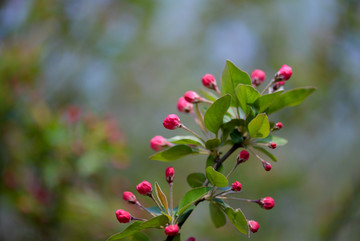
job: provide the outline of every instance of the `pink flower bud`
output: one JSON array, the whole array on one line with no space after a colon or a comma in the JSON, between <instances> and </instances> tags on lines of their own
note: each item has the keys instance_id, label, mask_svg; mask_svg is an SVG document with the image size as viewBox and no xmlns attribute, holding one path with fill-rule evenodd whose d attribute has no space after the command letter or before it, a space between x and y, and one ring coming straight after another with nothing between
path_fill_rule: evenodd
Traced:
<instances>
[{"instance_id":1,"label":"pink flower bud","mask_svg":"<svg viewBox=\"0 0 360 241\"><path fill-rule=\"evenodd\" d=\"M271 169L271 164L265 161L263 162L263 166L265 170L266 171L270 171Z\"/></svg>"},{"instance_id":2,"label":"pink flower bud","mask_svg":"<svg viewBox=\"0 0 360 241\"><path fill-rule=\"evenodd\" d=\"M171 114L169 115L165 118L163 122L163 126L167 129L173 130L174 129L179 128L181 124L180 119L176 114Z\"/></svg>"},{"instance_id":3,"label":"pink flower bud","mask_svg":"<svg viewBox=\"0 0 360 241\"><path fill-rule=\"evenodd\" d=\"M151 139L150 144L151 148L155 151L159 151L163 149L163 148L171 145L164 137L160 136L156 136Z\"/></svg>"},{"instance_id":4,"label":"pink flower bud","mask_svg":"<svg viewBox=\"0 0 360 241\"><path fill-rule=\"evenodd\" d=\"M273 90L275 91L279 89L279 88L285 84L285 81L277 81L279 82L275 82L272 87Z\"/></svg>"},{"instance_id":5,"label":"pink flower bud","mask_svg":"<svg viewBox=\"0 0 360 241\"><path fill-rule=\"evenodd\" d=\"M237 181L235 181L232 185L232 186L231 190L237 192L241 191L242 187L241 183Z\"/></svg>"},{"instance_id":6,"label":"pink flower bud","mask_svg":"<svg viewBox=\"0 0 360 241\"><path fill-rule=\"evenodd\" d=\"M247 221L251 232L256 233L258 231L259 227L259 225L256 221L252 220L249 220Z\"/></svg>"},{"instance_id":7,"label":"pink flower bud","mask_svg":"<svg viewBox=\"0 0 360 241\"><path fill-rule=\"evenodd\" d=\"M270 142L272 143L269 143L268 147L272 149L275 149L277 146L278 145L274 142Z\"/></svg>"},{"instance_id":8,"label":"pink flower bud","mask_svg":"<svg viewBox=\"0 0 360 241\"><path fill-rule=\"evenodd\" d=\"M202 78L202 82L205 87L211 89L216 90L217 86L215 77L213 75L209 74L205 74Z\"/></svg>"},{"instance_id":9,"label":"pink flower bud","mask_svg":"<svg viewBox=\"0 0 360 241\"><path fill-rule=\"evenodd\" d=\"M184 97L180 97L177 104L177 110L178 108L179 112L186 113L191 113L193 110L193 104L188 102L189 101L186 101Z\"/></svg>"},{"instance_id":10,"label":"pink flower bud","mask_svg":"<svg viewBox=\"0 0 360 241\"><path fill-rule=\"evenodd\" d=\"M174 169L173 167L169 167L166 169L165 176L166 174L166 179L168 183L172 183L174 179L175 173Z\"/></svg>"},{"instance_id":11,"label":"pink flower bud","mask_svg":"<svg viewBox=\"0 0 360 241\"><path fill-rule=\"evenodd\" d=\"M244 162L248 160L249 158L249 152L245 150L241 151L237 158L237 163L239 164Z\"/></svg>"},{"instance_id":12,"label":"pink flower bud","mask_svg":"<svg viewBox=\"0 0 360 241\"><path fill-rule=\"evenodd\" d=\"M278 122L275 124L275 128L279 130L280 129L282 129L283 125L281 122Z\"/></svg>"},{"instance_id":13,"label":"pink flower bud","mask_svg":"<svg viewBox=\"0 0 360 241\"><path fill-rule=\"evenodd\" d=\"M177 224L173 225L170 225L166 227L165 228L165 234L168 236L174 236L178 234L179 230L179 228Z\"/></svg>"},{"instance_id":14,"label":"pink flower bud","mask_svg":"<svg viewBox=\"0 0 360 241\"><path fill-rule=\"evenodd\" d=\"M265 72L259 69L255 69L252 73L251 76L252 84L255 86L259 86L261 84L265 81L265 76L266 78Z\"/></svg>"},{"instance_id":15,"label":"pink flower bud","mask_svg":"<svg viewBox=\"0 0 360 241\"><path fill-rule=\"evenodd\" d=\"M202 97L200 95L193 91L187 91L184 95L185 100L189 102L190 103L194 103L192 104L199 103L202 99Z\"/></svg>"},{"instance_id":16,"label":"pink flower bud","mask_svg":"<svg viewBox=\"0 0 360 241\"><path fill-rule=\"evenodd\" d=\"M195 241L195 238L194 237L190 237L185 241Z\"/></svg>"},{"instance_id":17,"label":"pink flower bud","mask_svg":"<svg viewBox=\"0 0 360 241\"><path fill-rule=\"evenodd\" d=\"M128 202L134 204L135 204L137 200L136 199L135 195L133 193L126 191L123 193L123 199Z\"/></svg>"},{"instance_id":18,"label":"pink flower bud","mask_svg":"<svg viewBox=\"0 0 360 241\"><path fill-rule=\"evenodd\" d=\"M152 192L152 186L149 182L145 181L142 182L136 186L136 190L142 195L150 195Z\"/></svg>"},{"instance_id":19,"label":"pink flower bud","mask_svg":"<svg viewBox=\"0 0 360 241\"><path fill-rule=\"evenodd\" d=\"M69 106L66 111L66 114L67 118L70 123L74 123L80 120L81 116L81 109L76 106Z\"/></svg>"},{"instance_id":20,"label":"pink flower bud","mask_svg":"<svg viewBox=\"0 0 360 241\"><path fill-rule=\"evenodd\" d=\"M285 80L285 81L289 79L290 79L290 78L292 74L292 69L291 67L287 65L283 65L277 73L276 72L275 78L278 80Z\"/></svg>"},{"instance_id":21,"label":"pink flower bud","mask_svg":"<svg viewBox=\"0 0 360 241\"><path fill-rule=\"evenodd\" d=\"M274 206L274 199L271 197L266 197L264 198L263 198L259 200L258 199L258 204L263 208L269 210L273 208Z\"/></svg>"},{"instance_id":22,"label":"pink flower bud","mask_svg":"<svg viewBox=\"0 0 360 241\"><path fill-rule=\"evenodd\" d=\"M132 218L129 212L125 211L121 209L119 209L115 212L116 216L116 217L120 223L128 223L130 222Z\"/></svg>"}]
</instances>

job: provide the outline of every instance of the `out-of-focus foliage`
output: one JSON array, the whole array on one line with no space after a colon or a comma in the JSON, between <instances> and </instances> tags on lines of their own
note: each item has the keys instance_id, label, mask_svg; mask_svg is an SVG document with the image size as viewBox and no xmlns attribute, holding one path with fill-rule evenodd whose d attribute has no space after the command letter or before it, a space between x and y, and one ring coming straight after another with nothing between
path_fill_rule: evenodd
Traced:
<instances>
[{"instance_id":1,"label":"out-of-focus foliage","mask_svg":"<svg viewBox=\"0 0 360 241\"><path fill-rule=\"evenodd\" d=\"M275 208L264 215L263 210L249 209L249 215L259 221L261 231L252 236L252 240L290 240L294 241L313 240L357 240L359 221L359 174L360 164L358 160L360 101L360 2L356 0L275 0L229 1L207 0L200 1L136 0L9 0L0 2L0 52L1 64L0 94L4 96L0 103L1 113L10 112L8 103L21 101L10 89L15 80L3 79L11 71L22 75L21 83L30 82L21 96L24 106L39 102L51 111L54 120L56 115L63 120L53 121L67 126L64 113L69 104L74 103L83 107L83 117L89 110L103 115L110 113L119 120L127 138L131 163L126 172L111 168L115 179L104 186L91 186L84 195L76 191L69 202L73 211L56 224L62 227L49 239L76 240L87 239L102 240L121 229L113 213L123 203L112 195L113 191L134 191L135 185L145 179L152 182L160 180L167 165L149 160L149 140L156 135L168 136L185 134L180 130L171 134L160 125L166 115L175 112L177 99L190 89L196 90L204 73L222 73L224 59L232 59L236 65L249 72L256 68L263 69L269 77L283 64L289 64L295 71L288 88L299 86L316 86L318 91L295 110L274 116L284 123L284 138L289 140L287 147L275 150L278 161L268 175L261 178L262 168L257 169L251 160L243 169L235 173L247 191L257 197L266 194L273 196L276 202ZM11 193L8 188L1 188L0 240L18 240L25 236L30 240L37 240L39 232L27 225L17 217L14 203L4 201L2 192ZM231 229L215 230L209 229L211 223L207 208L200 208L190 221L194 226L184 226L182 231L203 241L238 240ZM5 116L1 114L1 180L8 162L3 153L16 152L18 157L26 150L43 152L44 146L32 146L34 138L44 136L45 132L13 143L10 150L4 143L5 138L15 139L3 134L9 127L3 124ZM195 158L181 158L174 166L177 172L175 202L187 191L186 176L190 173L188 164L203 170L205 164ZM28 121L32 115L13 115L11 121L18 117L19 124ZM18 107L10 107L18 113L31 112ZM44 229L48 226L38 222L32 222ZM110 157L101 163L110 166ZM191 119L180 116L185 123ZM45 172L39 168L34 168L36 172ZM17 63L9 65L10 60ZM72 142L65 142L70 147ZM127 208L133 213L135 209Z\"/></svg>"},{"instance_id":2,"label":"out-of-focus foliage","mask_svg":"<svg viewBox=\"0 0 360 241\"><path fill-rule=\"evenodd\" d=\"M25 228L30 229L30 239L45 240L54 239L58 236L66 240L74 240L94 238L104 232L109 224L109 212L105 208L109 202L117 202L119 191L117 183L123 182L118 174L120 170L128 167L128 158L125 152L125 139L114 118L110 117L99 117L76 106L70 106L59 110L51 108L44 100L41 93L36 87L36 78L40 71L38 51L24 47L5 46L0 56L0 77L1 81L0 96L1 166L1 207L3 215L10 214L7 220L3 218L4 226L11 225L17 225L23 228L14 237L10 237L2 230L2 240L25 240L26 234L21 232Z\"/></svg>"}]
</instances>

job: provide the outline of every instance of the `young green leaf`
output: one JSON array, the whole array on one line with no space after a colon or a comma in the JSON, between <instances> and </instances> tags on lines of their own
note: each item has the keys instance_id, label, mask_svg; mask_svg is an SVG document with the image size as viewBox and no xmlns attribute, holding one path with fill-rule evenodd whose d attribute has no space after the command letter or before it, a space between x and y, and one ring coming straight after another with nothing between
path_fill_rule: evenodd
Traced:
<instances>
[{"instance_id":1,"label":"young green leaf","mask_svg":"<svg viewBox=\"0 0 360 241\"><path fill-rule=\"evenodd\" d=\"M314 90L315 92L315 88L311 87L306 87L302 88L298 88L287 91L283 93L277 98L274 101L269 107L266 111L267 115L275 112L283 108L298 105L305 100L307 96L309 96Z\"/></svg>"},{"instance_id":2,"label":"young green leaf","mask_svg":"<svg viewBox=\"0 0 360 241\"><path fill-rule=\"evenodd\" d=\"M191 188L201 187L204 183L206 179L205 175L202 173L192 173L188 175L187 180L187 181Z\"/></svg>"},{"instance_id":3,"label":"young green leaf","mask_svg":"<svg viewBox=\"0 0 360 241\"><path fill-rule=\"evenodd\" d=\"M264 112L273 102L283 91L278 91L270 94L266 94L261 96L254 102L254 106L257 110L260 113Z\"/></svg>"},{"instance_id":4,"label":"young green leaf","mask_svg":"<svg viewBox=\"0 0 360 241\"><path fill-rule=\"evenodd\" d=\"M230 121L225 123L221 126L222 132L222 141L226 140L231 131L237 127L242 126L246 125L245 124L244 120L237 119L233 119Z\"/></svg>"},{"instance_id":5,"label":"young green leaf","mask_svg":"<svg viewBox=\"0 0 360 241\"><path fill-rule=\"evenodd\" d=\"M215 160L214 156L210 155L209 155L206 162L206 167L213 166L214 166L215 162ZM221 164L217 171L220 172L224 171L223 170L223 165Z\"/></svg>"},{"instance_id":6,"label":"young green leaf","mask_svg":"<svg viewBox=\"0 0 360 241\"><path fill-rule=\"evenodd\" d=\"M130 225L123 231L119 233L112 235L108 240L108 241L117 240L127 237L128 237L136 233L149 228L160 228L161 226L165 226L169 221L167 216L163 215L162 215L155 217L145 222L140 221L136 221L134 222Z\"/></svg>"},{"instance_id":7,"label":"young green leaf","mask_svg":"<svg viewBox=\"0 0 360 241\"><path fill-rule=\"evenodd\" d=\"M198 138L194 136L176 136L171 138L165 139L169 142L175 144L195 145L199 145L203 146L203 145L202 141Z\"/></svg>"},{"instance_id":8,"label":"young green leaf","mask_svg":"<svg viewBox=\"0 0 360 241\"><path fill-rule=\"evenodd\" d=\"M221 187L225 187L228 185L228 181L226 177L222 174L219 172L215 171L213 167L211 166L210 166L206 168L206 176L210 183L214 185L214 186Z\"/></svg>"},{"instance_id":9,"label":"young green leaf","mask_svg":"<svg viewBox=\"0 0 360 241\"><path fill-rule=\"evenodd\" d=\"M262 113L260 114L259 114L248 124L248 128L249 132L251 138L264 138L268 136L270 131L270 126L268 118L266 114Z\"/></svg>"},{"instance_id":10,"label":"young green leaf","mask_svg":"<svg viewBox=\"0 0 360 241\"><path fill-rule=\"evenodd\" d=\"M192 154L199 154L199 153L195 151L190 147L186 145L178 145L171 147L163 151L158 152L149 157L151 159L149 160L168 161L173 161L187 155Z\"/></svg>"},{"instance_id":11,"label":"young green leaf","mask_svg":"<svg viewBox=\"0 0 360 241\"><path fill-rule=\"evenodd\" d=\"M161 215L162 214L162 210L160 210L157 206L153 206L153 207L146 208L147 210L157 215Z\"/></svg>"},{"instance_id":12,"label":"young green leaf","mask_svg":"<svg viewBox=\"0 0 360 241\"><path fill-rule=\"evenodd\" d=\"M210 190L212 189L209 187L201 187L188 191L181 200L179 204L178 210L178 214L179 216L189 207L208 193L209 189Z\"/></svg>"},{"instance_id":13,"label":"young green leaf","mask_svg":"<svg viewBox=\"0 0 360 241\"><path fill-rule=\"evenodd\" d=\"M140 232L138 232L134 234L130 237L130 241L150 241L150 239L144 234Z\"/></svg>"},{"instance_id":14,"label":"young green leaf","mask_svg":"<svg viewBox=\"0 0 360 241\"><path fill-rule=\"evenodd\" d=\"M257 146L253 146L254 148L260 151L266 155L275 162L277 162L277 158L271 153L265 149L261 147Z\"/></svg>"},{"instance_id":15,"label":"young green leaf","mask_svg":"<svg viewBox=\"0 0 360 241\"><path fill-rule=\"evenodd\" d=\"M208 150L211 150L217 148L220 144L221 143L220 139L216 138L212 138L214 139L210 139L206 141L205 146Z\"/></svg>"},{"instance_id":16,"label":"young green leaf","mask_svg":"<svg viewBox=\"0 0 360 241\"><path fill-rule=\"evenodd\" d=\"M261 95L260 94L256 89L249 85L247 85L239 84L236 88L235 90L237 98L239 102L240 107L241 107L246 115L249 113L249 109L248 105L250 105L254 103Z\"/></svg>"},{"instance_id":17,"label":"young green leaf","mask_svg":"<svg viewBox=\"0 0 360 241\"><path fill-rule=\"evenodd\" d=\"M225 209L225 212L231 222L235 227L237 230L246 235L249 235L249 229L246 218L240 209L237 209L235 210L230 207Z\"/></svg>"},{"instance_id":18,"label":"young green leaf","mask_svg":"<svg viewBox=\"0 0 360 241\"><path fill-rule=\"evenodd\" d=\"M164 208L167 213L168 211L168 204L166 196L161 189L158 183L156 181L155 185L155 189L156 195L158 199Z\"/></svg>"},{"instance_id":19,"label":"young green leaf","mask_svg":"<svg viewBox=\"0 0 360 241\"><path fill-rule=\"evenodd\" d=\"M221 207L218 203L214 202L209 202L210 215L213 222L216 228L218 228L224 226L226 223L226 218L224 213Z\"/></svg>"},{"instance_id":20,"label":"young green leaf","mask_svg":"<svg viewBox=\"0 0 360 241\"><path fill-rule=\"evenodd\" d=\"M193 206L191 206L188 208L187 209L178 219L178 221L177 221L179 226L182 226L183 224L186 220L191 214L194 208L195 208L194 204Z\"/></svg>"},{"instance_id":21,"label":"young green leaf","mask_svg":"<svg viewBox=\"0 0 360 241\"><path fill-rule=\"evenodd\" d=\"M209 107L204 116L204 122L207 129L212 132L216 134L221 126L223 121L223 117L227 111L230 105L231 101L231 97L230 95L226 95L218 99Z\"/></svg>"},{"instance_id":22,"label":"young green leaf","mask_svg":"<svg viewBox=\"0 0 360 241\"><path fill-rule=\"evenodd\" d=\"M229 94L232 96L232 106L234 106L238 107L239 105L236 95L235 88L236 88L238 84L242 84L251 85L251 80L248 74L247 73L242 71L231 62L231 61L227 60L226 63L224 70L222 74L221 83L221 93L222 95Z\"/></svg>"},{"instance_id":23,"label":"young green leaf","mask_svg":"<svg viewBox=\"0 0 360 241\"><path fill-rule=\"evenodd\" d=\"M256 140L256 143L268 143L273 142L277 144L277 146L282 146L286 144L287 144L288 141L286 139L276 136L270 135L265 138L259 139Z\"/></svg>"}]
</instances>

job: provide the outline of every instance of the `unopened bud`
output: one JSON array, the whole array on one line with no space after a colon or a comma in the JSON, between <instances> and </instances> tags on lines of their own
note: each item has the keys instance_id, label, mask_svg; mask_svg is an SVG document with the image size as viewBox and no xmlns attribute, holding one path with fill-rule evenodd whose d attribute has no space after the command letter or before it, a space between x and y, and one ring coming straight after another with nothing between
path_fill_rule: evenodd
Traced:
<instances>
[{"instance_id":1,"label":"unopened bud","mask_svg":"<svg viewBox=\"0 0 360 241\"><path fill-rule=\"evenodd\" d=\"M180 127L181 124L180 119L176 114L171 114L169 115L165 118L163 122L163 126L167 129L173 130Z\"/></svg>"},{"instance_id":2,"label":"unopened bud","mask_svg":"<svg viewBox=\"0 0 360 241\"><path fill-rule=\"evenodd\" d=\"M251 232L256 233L258 231L259 227L259 225L256 221L252 220L248 220L247 222L249 226Z\"/></svg>"},{"instance_id":3,"label":"unopened bud","mask_svg":"<svg viewBox=\"0 0 360 241\"><path fill-rule=\"evenodd\" d=\"M271 169L271 164L268 162L264 161L263 164L263 168L264 166L265 171L270 171Z\"/></svg>"},{"instance_id":4,"label":"unopened bud","mask_svg":"<svg viewBox=\"0 0 360 241\"><path fill-rule=\"evenodd\" d=\"M172 183L174 179L175 173L174 169L173 167L169 167L166 169L165 176L166 174L166 179L168 183Z\"/></svg>"},{"instance_id":5,"label":"unopened bud","mask_svg":"<svg viewBox=\"0 0 360 241\"><path fill-rule=\"evenodd\" d=\"M121 209L118 209L115 213L116 217L120 223L128 223L130 222L132 218L129 212L125 211Z\"/></svg>"},{"instance_id":6,"label":"unopened bud","mask_svg":"<svg viewBox=\"0 0 360 241\"><path fill-rule=\"evenodd\" d=\"M187 91L184 95L185 100L189 102L189 103L193 103L193 104L201 102L202 98L200 95L193 91Z\"/></svg>"},{"instance_id":7,"label":"unopened bud","mask_svg":"<svg viewBox=\"0 0 360 241\"><path fill-rule=\"evenodd\" d=\"M125 191L123 194L123 199L128 202L134 204L135 204L137 200L136 199L135 195L131 192Z\"/></svg>"},{"instance_id":8,"label":"unopened bud","mask_svg":"<svg viewBox=\"0 0 360 241\"><path fill-rule=\"evenodd\" d=\"M190 237L185 241L195 241L195 238L194 237Z\"/></svg>"},{"instance_id":9,"label":"unopened bud","mask_svg":"<svg viewBox=\"0 0 360 241\"><path fill-rule=\"evenodd\" d=\"M236 180L233 184L232 182L232 186L231 190L237 192L241 191L242 187L241 183L237 181Z\"/></svg>"},{"instance_id":10,"label":"unopened bud","mask_svg":"<svg viewBox=\"0 0 360 241\"><path fill-rule=\"evenodd\" d=\"M152 186L149 182L145 181L142 182L136 186L136 190L142 195L150 195L152 192Z\"/></svg>"},{"instance_id":11,"label":"unopened bud","mask_svg":"<svg viewBox=\"0 0 360 241\"><path fill-rule=\"evenodd\" d=\"M163 149L163 148L171 145L172 144L168 142L164 137L160 136L156 136L151 139L150 144L151 148L155 151L159 151Z\"/></svg>"},{"instance_id":12,"label":"unopened bud","mask_svg":"<svg viewBox=\"0 0 360 241\"><path fill-rule=\"evenodd\" d=\"M254 86L258 86L262 84L265 80L266 74L265 76L265 72L259 69L255 69L252 73L251 75L251 79L252 83Z\"/></svg>"},{"instance_id":13,"label":"unopened bud","mask_svg":"<svg viewBox=\"0 0 360 241\"><path fill-rule=\"evenodd\" d=\"M165 234L168 236L174 236L178 234L179 230L179 228L177 224L173 225L170 225L166 227L165 228Z\"/></svg>"},{"instance_id":14,"label":"unopened bud","mask_svg":"<svg viewBox=\"0 0 360 241\"><path fill-rule=\"evenodd\" d=\"M274 199L271 197L267 197L263 198L257 201L258 204L263 208L269 210L273 208L274 206Z\"/></svg>"},{"instance_id":15,"label":"unopened bud","mask_svg":"<svg viewBox=\"0 0 360 241\"><path fill-rule=\"evenodd\" d=\"M283 128L283 126L282 122L277 122L274 127L278 130Z\"/></svg>"},{"instance_id":16,"label":"unopened bud","mask_svg":"<svg viewBox=\"0 0 360 241\"><path fill-rule=\"evenodd\" d=\"M179 112L186 113L191 113L193 110L193 104L188 102L189 101L186 101L184 97L180 97L177 104L177 110L178 108Z\"/></svg>"},{"instance_id":17,"label":"unopened bud","mask_svg":"<svg viewBox=\"0 0 360 241\"><path fill-rule=\"evenodd\" d=\"M277 81L279 82L275 82L272 87L273 91L275 91L279 89L281 88L279 87L282 87L285 83L285 81Z\"/></svg>"},{"instance_id":18,"label":"unopened bud","mask_svg":"<svg viewBox=\"0 0 360 241\"><path fill-rule=\"evenodd\" d=\"M217 86L215 77L213 75L209 74L205 74L202 78L202 82L205 87L211 89L216 90Z\"/></svg>"},{"instance_id":19,"label":"unopened bud","mask_svg":"<svg viewBox=\"0 0 360 241\"><path fill-rule=\"evenodd\" d=\"M269 143L268 147L272 149L275 149L277 146L278 145L274 142L270 142L272 143Z\"/></svg>"},{"instance_id":20,"label":"unopened bud","mask_svg":"<svg viewBox=\"0 0 360 241\"><path fill-rule=\"evenodd\" d=\"M276 80L285 80L285 81L289 79L290 79L290 78L292 74L292 69L291 67L287 65L283 65L280 69L276 74L275 76Z\"/></svg>"},{"instance_id":21,"label":"unopened bud","mask_svg":"<svg viewBox=\"0 0 360 241\"><path fill-rule=\"evenodd\" d=\"M237 163L239 164L244 162L248 160L249 159L249 155L250 155L248 151L244 150L242 150L238 156L237 159Z\"/></svg>"}]
</instances>

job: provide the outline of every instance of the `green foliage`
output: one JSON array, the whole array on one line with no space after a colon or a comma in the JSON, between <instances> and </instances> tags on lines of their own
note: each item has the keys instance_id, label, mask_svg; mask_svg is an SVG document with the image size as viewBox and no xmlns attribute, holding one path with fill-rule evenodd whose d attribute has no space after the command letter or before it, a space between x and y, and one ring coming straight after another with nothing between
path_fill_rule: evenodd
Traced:
<instances>
[{"instance_id":1,"label":"green foliage","mask_svg":"<svg viewBox=\"0 0 360 241\"><path fill-rule=\"evenodd\" d=\"M169 209L168 206L168 202L166 196L161 189L158 183L156 181L155 185L155 189L156 195L162 206L162 208L163 206L165 210L167 213Z\"/></svg>"},{"instance_id":2,"label":"green foliage","mask_svg":"<svg viewBox=\"0 0 360 241\"><path fill-rule=\"evenodd\" d=\"M287 140L283 138L277 136L271 135L270 135L265 138L259 139L256 140L257 143L268 143L273 142L277 144L277 146L282 146L286 144L287 144Z\"/></svg>"},{"instance_id":3,"label":"green foliage","mask_svg":"<svg viewBox=\"0 0 360 241\"><path fill-rule=\"evenodd\" d=\"M113 235L107 240L109 241L122 239L126 237L128 237L135 234L136 233L146 229L153 228L159 228L166 225L169 221L167 216L165 215L161 215L144 222L142 221L136 221L134 222L130 225L123 231L119 233Z\"/></svg>"},{"instance_id":4,"label":"green foliage","mask_svg":"<svg viewBox=\"0 0 360 241\"><path fill-rule=\"evenodd\" d=\"M214 139L210 139L206 141L205 146L208 150L211 150L216 148L220 145L221 141L221 140L217 138L212 138Z\"/></svg>"},{"instance_id":5,"label":"green foliage","mask_svg":"<svg viewBox=\"0 0 360 241\"><path fill-rule=\"evenodd\" d=\"M262 113L263 114L259 114L248 124L248 128L250 136L250 137L255 138L264 138L268 136L270 131L270 126L268 118L266 114Z\"/></svg>"},{"instance_id":6,"label":"green foliage","mask_svg":"<svg viewBox=\"0 0 360 241\"><path fill-rule=\"evenodd\" d=\"M264 154L268 156L269 158L275 162L277 162L277 158L271 153L265 149L261 147L257 146L253 146L254 148L260 151Z\"/></svg>"},{"instance_id":7,"label":"green foliage","mask_svg":"<svg viewBox=\"0 0 360 241\"><path fill-rule=\"evenodd\" d=\"M270 94L266 94L261 96L254 102L254 106L257 110L260 113L264 112L278 97L284 91L278 91Z\"/></svg>"},{"instance_id":8,"label":"green foliage","mask_svg":"<svg viewBox=\"0 0 360 241\"><path fill-rule=\"evenodd\" d=\"M240 209L234 209L230 207L229 207L225 209L225 212L230 221L235 227L238 231L246 235L249 235L249 228L247 223L247 219L246 219L244 214L243 213Z\"/></svg>"},{"instance_id":9,"label":"green foliage","mask_svg":"<svg viewBox=\"0 0 360 241\"><path fill-rule=\"evenodd\" d=\"M199 187L201 187L204 183L206 179L205 175L202 173L192 173L188 175L187 180L188 183L190 187L194 188Z\"/></svg>"},{"instance_id":10,"label":"green foliage","mask_svg":"<svg viewBox=\"0 0 360 241\"><path fill-rule=\"evenodd\" d=\"M204 122L207 129L212 132L216 134L217 134L219 129L222 124L223 120L223 118L229 107L231 102L231 96L229 95L224 95L215 101L208 109L205 114L204 118Z\"/></svg>"},{"instance_id":11,"label":"green foliage","mask_svg":"<svg viewBox=\"0 0 360 241\"><path fill-rule=\"evenodd\" d=\"M178 216L179 216L189 207L204 196L206 195L211 188L209 187L201 187L188 191L181 200L179 204L178 211Z\"/></svg>"},{"instance_id":12,"label":"green foliage","mask_svg":"<svg viewBox=\"0 0 360 241\"><path fill-rule=\"evenodd\" d=\"M221 94L223 95L230 94L232 98L232 106L238 107L239 103L236 94L236 87L240 84L251 85L251 80L249 76L246 72L244 72L234 65L231 61L227 60L226 63L225 68L222 75L221 82Z\"/></svg>"},{"instance_id":13,"label":"green foliage","mask_svg":"<svg viewBox=\"0 0 360 241\"><path fill-rule=\"evenodd\" d=\"M166 162L173 161L180 158L190 154L200 154L196 151L195 151L190 147L186 145L175 145L177 146L173 146L163 151L158 152L154 154L151 156L150 157L151 160L166 161Z\"/></svg>"},{"instance_id":14,"label":"green foliage","mask_svg":"<svg viewBox=\"0 0 360 241\"><path fill-rule=\"evenodd\" d=\"M176 136L171 138L165 139L169 142L175 144L195 145L198 145L203 146L203 145L202 141L198 138L194 136Z\"/></svg>"},{"instance_id":15,"label":"green foliage","mask_svg":"<svg viewBox=\"0 0 360 241\"><path fill-rule=\"evenodd\" d=\"M315 88L311 87L306 87L302 88L298 88L287 91L283 93L277 98L271 104L266 111L267 114L270 114L280 110L286 107L294 106L298 105L305 100L307 96L309 96L314 90L315 92Z\"/></svg>"},{"instance_id":16,"label":"green foliage","mask_svg":"<svg viewBox=\"0 0 360 241\"><path fill-rule=\"evenodd\" d=\"M249 107L250 109L249 105L251 105L260 97L260 93L254 88L252 86L248 85L239 84L235 89L236 95L238 99L240 107L241 107L245 114L248 114L250 110Z\"/></svg>"},{"instance_id":17,"label":"green foliage","mask_svg":"<svg viewBox=\"0 0 360 241\"><path fill-rule=\"evenodd\" d=\"M134 234L130 237L130 241L150 241L150 239L144 234L140 232L138 232Z\"/></svg>"},{"instance_id":18,"label":"green foliage","mask_svg":"<svg viewBox=\"0 0 360 241\"><path fill-rule=\"evenodd\" d=\"M210 214L212 221L216 228L218 228L224 226L226 223L226 217L221 206L216 202L209 202L209 206Z\"/></svg>"},{"instance_id":19,"label":"green foliage","mask_svg":"<svg viewBox=\"0 0 360 241\"><path fill-rule=\"evenodd\" d=\"M210 166L206 168L206 176L210 183L214 185L214 186L221 187L225 187L228 185L228 181L227 179L222 173L215 171L213 167Z\"/></svg>"}]
</instances>

